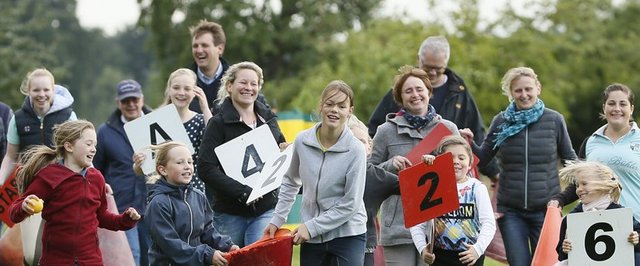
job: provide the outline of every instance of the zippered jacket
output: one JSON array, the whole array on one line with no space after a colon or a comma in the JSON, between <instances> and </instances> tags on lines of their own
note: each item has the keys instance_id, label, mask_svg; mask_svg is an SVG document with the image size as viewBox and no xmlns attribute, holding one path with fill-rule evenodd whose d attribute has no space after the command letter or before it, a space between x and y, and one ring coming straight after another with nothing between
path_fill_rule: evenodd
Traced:
<instances>
[{"instance_id":1,"label":"zippered jacket","mask_svg":"<svg viewBox=\"0 0 640 266\"><path fill-rule=\"evenodd\" d=\"M155 184L151 184L149 190L149 203L145 215L145 219L149 226L152 242L149 252L150 265L212 265L212 257L216 249L227 252L233 244L230 237L219 234L213 224L213 212L204 194L193 188L192 184L180 186L172 185L161 177Z\"/></svg>"},{"instance_id":2,"label":"zippered jacket","mask_svg":"<svg viewBox=\"0 0 640 266\"><path fill-rule=\"evenodd\" d=\"M280 227L284 224L300 188L302 185L302 199L301 218L307 228L311 238L308 243L324 243L336 238L360 235L365 233L367 217L363 197L365 188L366 170L366 154L363 144L353 136L349 128L344 128L336 144L324 151L316 136L317 131L322 124L318 123L314 127L301 132L297 137L294 143L294 149L291 164L283 179L280 190L279 199L270 224Z\"/></svg>"}]
</instances>

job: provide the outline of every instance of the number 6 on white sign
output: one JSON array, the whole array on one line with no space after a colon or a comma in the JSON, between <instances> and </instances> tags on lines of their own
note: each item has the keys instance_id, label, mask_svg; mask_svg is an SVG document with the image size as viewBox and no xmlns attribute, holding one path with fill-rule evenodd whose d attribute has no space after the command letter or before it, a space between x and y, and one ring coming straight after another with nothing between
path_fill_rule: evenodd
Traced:
<instances>
[{"instance_id":1,"label":"number 6 on white sign","mask_svg":"<svg viewBox=\"0 0 640 266\"><path fill-rule=\"evenodd\" d=\"M615 209L577 213L570 213L567 217L567 239L571 240L572 248L568 255L568 265L633 265L634 257L632 244L628 242L628 236L633 231L632 223L633 219L631 209L627 208Z\"/></svg>"},{"instance_id":2,"label":"number 6 on white sign","mask_svg":"<svg viewBox=\"0 0 640 266\"><path fill-rule=\"evenodd\" d=\"M251 202L260 197L268 193L277 188L281 185L282 181L284 175L288 169L291 162L291 158L293 151L293 144L288 146L285 150L281 152L279 156L269 163L266 163L260 174L260 177L255 184L251 186L253 190L252 191L247 201L247 203Z\"/></svg>"}]
</instances>

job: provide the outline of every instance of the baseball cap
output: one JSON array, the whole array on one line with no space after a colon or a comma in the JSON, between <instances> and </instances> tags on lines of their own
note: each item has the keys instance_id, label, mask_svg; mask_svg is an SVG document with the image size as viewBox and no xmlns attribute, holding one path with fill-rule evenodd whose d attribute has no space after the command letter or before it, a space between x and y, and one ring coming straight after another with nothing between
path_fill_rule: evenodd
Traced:
<instances>
[{"instance_id":1,"label":"baseball cap","mask_svg":"<svg viewBox=\"0 0 640 266\"><path fill-rule=\"evenodd\" d=\"M117 101L121 101L129 97L142 98L143 94L142 91L141 86L137 81L129 79L121 81L117 85Z\"/></svg>"}]
</instances>

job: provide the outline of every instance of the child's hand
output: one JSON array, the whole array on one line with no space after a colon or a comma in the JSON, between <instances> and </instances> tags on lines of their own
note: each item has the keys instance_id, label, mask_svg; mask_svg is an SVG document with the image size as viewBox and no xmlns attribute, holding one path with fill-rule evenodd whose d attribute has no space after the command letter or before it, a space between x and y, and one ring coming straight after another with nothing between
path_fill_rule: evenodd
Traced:
<instances>
[{"instance_id":1,"label":"child's hand","mask_svg":"<svg viewBox=\"0 0 640 266\"><path fill-rule=\"evenodd\" d=\"M311 238L307 228L305 224L302 224L292 232L294 237L293 240L294 244L298 245L303 243L307 241Z\"/></svg>"},{"instance_id":2,"label":"child's hand","mask_svg":"<svg viewBox=\"0 0 640 266\"><path fill-rule=\"evenodd\" d=\"M562 251L567 254L571 251L572 247L571 241L568 239L564 239L562 245Z\"/></svg>"},{"instance_id":3,"label":"child's hand","mask_svg":"<svg viewBox=\"0 0 640 266\"><path fill-rule=\"evenodd\" d=\"M427 164L429 165L433 165L433 163L436 157L432 155L428 154L422 156L422 161Z\"/></svg>"},{"instance_id":4,"label":"child's hand","mask_svg":"<svg viewBox=\"0 0 640 266\"><path fill-rule=\"evenodd\" d=\"M411 162L406 158L402 156L397 155L393 157L392 158L392 164L396 169L398 171L404 170L406 168L412 166Z\"/></svg>"},{"instance_id":5,"label":"child's hand","mask_svg":"<svg viewBox=\"0 0 640 266\"><path fill-rule=\"evenodd\" d=\"M422 250L421 255L421 256L424 262L430 265L431 263L432 265L435 260L435 254L429 252L426 247Z\"/></svg>"},{"instance_id":6,"label":"child's hand","mask_svg":"<svg viewBox=\"0 0 640 266\"><path fill-rule=\"evenodd\" d=\"M230 251L234 251L240 249L238 245L232 245L230 249L228 250Z\"/></svg>"},{"instance_id":7,"label":"child's hand","mask_svg":"<svg viewBox=\"0 0 640 266\"><path fill-rule=\"evenodd\" d=\"M124 213L124 214L129 216L132 220L136 221L140 219L141 217L137 211L132 207L129 207Z\"/></svg>"},{"instance_id":8,"label":"child's hand","mask_svg":"<svg viewBox=\"0 0 640 266\"><path fill-rule=\"evenodd\" d=\"M43 209L40 207L36 207L37 203L42 203L42 200L35 195L34 194L30 194L23 200L22 205L22 210L26 212L28 215L32 215L41 211Z\"/></svg>"},{"instance_id":9,"label":"child's hand","mask_svg":"<svg viewBox=\"0 0 640 266\"><path fill-rule=\"evenodd\" d=\"M474 137L474 135L472 131L468 128L464 128L459 130L460 135L466 139L473 139Z\"/></svg>"},{"instance_id":10,"label":"child's hand","mask_svg":"<svg viewBox=\"0 0 640 266\"><path fill-rule=\"evenodd\" d=\"M142 152L137 152L133 154L132 159L134 163L134 165L136 165L141 166L144 161L146 157L144 153Z\"/></svg>"},{"instance_id":11,"label":"child's hand","mask_svg":"<svg viewBox=\"0 0 640 266\"><path fill-rule=\"evenodd\" d=\"M268 235L270 239L274 238L275 234L278 229L276 226L270 223L269 223L267 227L265 228L264 235Z\"/></svg>"},{"instance_id":12,"label":"child's hand","mask_svg":"<svg viewBox=\"0 0 640 266\"><path fill-rule=\"evenodd\" d=\"M634 231L633 230L629 236L628 240L631 244L636 245L638 244L640 240L639 237L638 232Z\"/></svg>"},{"instance_id":13,"label":"child's hand","mask_svg":"<svg viewBox=\"0 0 640 266\"><path fill-rule=\"evenodd\" d=\"M463 243L467 249L468 250L459 253L460 259L459 259L462 263L467 265L471 265L475 264L475 263L479 257L473 246L466 243Z\"/></svg>"},{"instance_id":14,"label":"child's hand","mask_svg":"<svg viewBox=\"0 0 640 266\"><path fill-rule=\"evenodd\" d=\"M227 261L224 257L225 253L218 250L215 250L212 259L212 265L215 266L223 266L227 265L228 262Z\"/></svg>"}]
</instances>

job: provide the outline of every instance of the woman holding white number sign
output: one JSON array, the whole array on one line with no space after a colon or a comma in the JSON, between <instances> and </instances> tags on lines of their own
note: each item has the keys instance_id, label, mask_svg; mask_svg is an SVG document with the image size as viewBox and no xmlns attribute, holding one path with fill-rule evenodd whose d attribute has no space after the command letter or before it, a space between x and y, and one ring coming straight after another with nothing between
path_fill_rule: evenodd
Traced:
<instances>
[{"instance_id":1,"label":"woman holding white number sign","mask_svg":"<svg viewBox=\"0 0 640 266\"><path fill-rule=\"evenodd\" d=\"M559 173L560 177L565 184L576 184L576 192L581 202L569 213L579 213L584 212L623 208L618 202L622 188L619 182L619 179L609 167L597 162L580 162L561 169ZM566 216L561 223L559 242L556 248L558 255L559 265L568 265L568 253L572 251L572 243L570 239L566 238L567 224ZM628 241L634 245L634 249L635 265L640 265L640 248L638 245L639 241L640 223L633 218L633 231L629 234ZM606 232L598 237L599 238L606 236ZM588 249L597 247L584 247Z\"/></svg>"},{"instance_id":2,"label":"woman holding white number sign","mask_svg":"<svg viewBox=\"0 0 640 266\"><path fill-rule=\"evenodd\" d=\"M366 152L364 146L352 133L346 124L353 111L353 91L345 82L336 80L329 83L321 94L320 115L322 121L311 128L300 133L295 141L291 164L282 181L278 203L272 219L264 233L273 237L276 230L284 224L301 186L303 187L301 216L303 223L293 231L294 236L293 240L294 244L302 244L300 251L300 265L363 265L364 260L366 224L367 218L363 198L365 186L366 164Z\"/></svg>"},{"instance_id":3,"label":"woman holding white number sign","mask_svg":"<svg viewBox=\"0 0 640 266\"><path fill-rule=\"evenodd\" d=\"M271 132L277 143L283 148L285 139L277 123L275 114L262 103L256 100L263 84L263 72L259 66L251 62L242 62L233 65L228 69L222 79L222 88L218 95L218 102L221 112L216 114L209 122L205 131L199 152L198 175L206 185L206 190L212 193L213 197L214 222L219 232L232 238L233 242L242 247L257 241L262 237L264 229L273 215L273 209L276 205L278 191L275 190L248 204L246 202L251 193L252 188L237 181L226 174L214 149L219 146L264 124L268 125Z\"/></svg>"}]
</instances>

